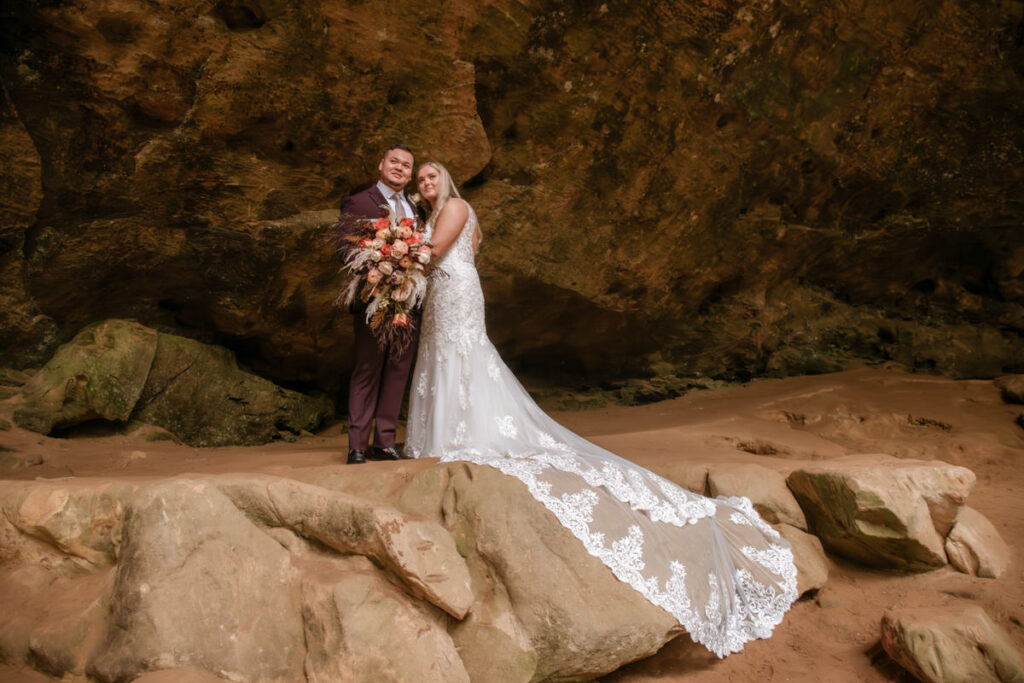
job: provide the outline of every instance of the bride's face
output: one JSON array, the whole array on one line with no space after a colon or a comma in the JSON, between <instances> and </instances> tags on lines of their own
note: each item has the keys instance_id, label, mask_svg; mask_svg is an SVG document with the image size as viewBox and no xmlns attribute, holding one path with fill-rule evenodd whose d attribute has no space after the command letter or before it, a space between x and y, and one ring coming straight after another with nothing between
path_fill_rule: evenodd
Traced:
<instances>
[{"instance_id":1,"label":"bride's face","mask_svg":"<svg viewBox=\"0 0 1024 683\"><path fill-rule=\"evenodd\" d=\"M436 168L428 165L421 168L418 174L417 179L418 190L421 196L432 205L436 199L438 195L440 183L440 175Z\"/></svg>"}]
</instances>

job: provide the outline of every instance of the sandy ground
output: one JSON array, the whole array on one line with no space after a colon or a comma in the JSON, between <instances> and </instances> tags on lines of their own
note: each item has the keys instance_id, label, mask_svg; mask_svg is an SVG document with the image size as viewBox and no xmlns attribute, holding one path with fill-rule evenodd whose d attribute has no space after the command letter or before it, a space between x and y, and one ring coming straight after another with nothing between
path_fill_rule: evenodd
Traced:
<instances>
[{"instance_id":1,"label":"sandy ground","mask_svg":"<svg viewBox=\"0 0 1024 683\"><path fill-rule=\"evenodd\" d=\"M903 458L937 459L971 468L978 478L969 503L992 521L1014 552L1010 568L999 580L973 578L947 569L912 576L871 570L832 558L830 578L824 590L795 604L771 639L749 643L744 651L720 661L682 636L651 658L630 665L603 680L634 683L653 681L893 681L912 680L876 648L883 611L895 607L981 605L1024 651L1024 570L1018 550L1024 545L1024 430L1014 422L1024 407L1005 404L991 381L956 381L881 367L820 376L758 381L748 385L692 393L672 401L632 408L616 407L554 415L556 419L604 447L663 474L684 463L754 462L786 472L804 461L857 453L886 453ZM15 428L0 432L0 452L5 446L16 457L41 456L43 463L0 474L7 479L78 477L145 479L185 473L264 472L285 476L297 469L311 467L344 467L346 437L340 424L293 443L280 442L260 447L196 449L166 441L148 442L142 434L122 435L84 429L65 439L47 438ZM428 460L411 463L372 463L352 469L362 480L385 468L404 467L410 474L435 462ZM33 672L0 667L0 681L52 681ZM0 403L0 418L8 418L15 398Z\"/></svg>"}]
</instances>

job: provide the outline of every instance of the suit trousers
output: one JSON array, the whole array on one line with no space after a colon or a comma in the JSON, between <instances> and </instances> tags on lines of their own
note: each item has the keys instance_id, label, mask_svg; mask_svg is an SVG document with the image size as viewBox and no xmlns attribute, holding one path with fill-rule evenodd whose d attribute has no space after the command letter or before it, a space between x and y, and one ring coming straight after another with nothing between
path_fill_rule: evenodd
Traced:
<instances>
[{"instance_id":1,"label":"suit trousers","mask_svg":"<svg viewBox=\"0 0 1024 683\"><path fill-rule=\"evenodd\" d=\"M355 313L353 317L355 364L350 380L349 395L349 449L354 450L367 450L372 428L374 445L379 448L386 448L395 446L398 418L410 371L415 359L419 332L418 327L413 331L413 339L402 354L395 354L391 348L381 349L369 328L362 313Z\"/></svg>"}]
</instances>

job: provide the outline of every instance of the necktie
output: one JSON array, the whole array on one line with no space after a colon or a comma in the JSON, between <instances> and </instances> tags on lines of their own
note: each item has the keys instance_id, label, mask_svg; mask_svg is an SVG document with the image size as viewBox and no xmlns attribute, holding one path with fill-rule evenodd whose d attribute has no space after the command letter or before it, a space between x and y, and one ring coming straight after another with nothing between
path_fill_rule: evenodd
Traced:
<instances>
[{"instance_id":1,"label":"necktie","mask_svg":"<svg viewBox=\"0 0 1024 683\"><path fill-rule=\"evenodd\" d=\"M400 220L406 216L406 212L404 206L404 202L402 201L400 193L395 193L392 197L394 201L395 207L395 214L397 219Z\"/></svg>"}]
</instances>

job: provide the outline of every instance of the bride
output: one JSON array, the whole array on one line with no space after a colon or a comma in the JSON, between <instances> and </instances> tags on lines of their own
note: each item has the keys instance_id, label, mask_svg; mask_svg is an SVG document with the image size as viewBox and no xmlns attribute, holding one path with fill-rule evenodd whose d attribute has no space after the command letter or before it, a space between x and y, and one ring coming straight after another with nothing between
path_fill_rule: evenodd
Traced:
<instances>
[{"instance_id":1,"label":"bride","mask_svg":"<svg viewBox=\"0 0 1024 683\"><path fill-rule=\"evenodd\" d=\"M555 422L536 405L497 354L485 331L483 297L474 257L482 235L473 209L459 195L444 166L430 161L421 167L417 176L419 193L432 209L426 232L433 244L434 266L424 307L408 417L406 455L414 457L439 457L442 462L467 461L495 468L522 481L539 501L621 580L673 615L695 639L720 657L741 650L747 640L768 637L796 597L796 570L788 543L759 517L747 498L708 498L688 491L589 442Z\"/></svg>"}]
</instances>

